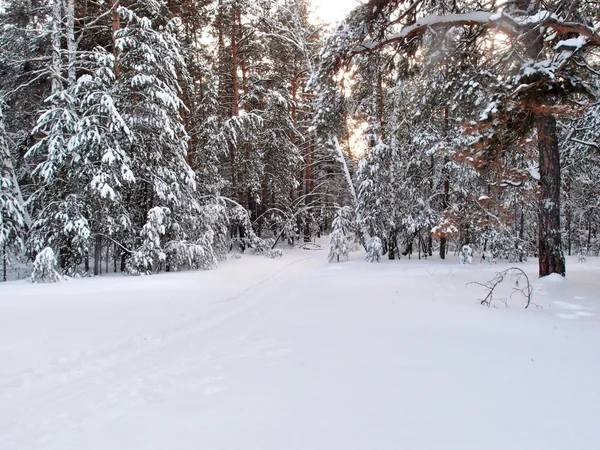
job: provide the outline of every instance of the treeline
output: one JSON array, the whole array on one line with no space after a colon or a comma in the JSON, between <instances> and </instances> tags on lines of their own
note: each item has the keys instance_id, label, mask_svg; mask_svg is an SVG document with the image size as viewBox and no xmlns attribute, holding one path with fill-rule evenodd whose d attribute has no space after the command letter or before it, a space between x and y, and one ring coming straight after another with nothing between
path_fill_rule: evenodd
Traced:
<instances>
[{"instance_id":1,"label":"treeline","mask_svg":"<svg viewBox=\"0 0 600 450\"><path fill-rule=\"evenodd\" d=\"M357 177L356 219L359 235L368 248L369 240L392 260L412 250L428 256L437 251L443 259L449 250L449 240L455 249L470 244L489 257L522 261L529 255L539 256L539 275L565 274L565 254L598 254L600 250L599 230L600 130L600 8L591 1L438 1L371 0L356 9L328 38L321 54L318 75L321 100L336 107L319 111L316 120L321 129L340 134L349 117L366 125L366 154L358 166Z\"/></svg>"},{"instance_id":2,"label":"treeline","mask_svg":"<svg viewBox=\"0 0 600 450\"><path fill-rule=\"evenodd\" d=\"M5 267L18 256L32 260L43 248L52 248L62 274L98 274L105 270L138 273L185 268L212 268L232 247L266 249L275 241L305 239L327 228L328 216L338 185L333 154L319 149L311 124L315 111L313 90L307 89L322 39L322 27L309 22L309 5L305 0L267 1L156 0L95 2L84 0L9 0L0 12L0 146L1 152L0 239Z\"/></svg>"}]
</instances>

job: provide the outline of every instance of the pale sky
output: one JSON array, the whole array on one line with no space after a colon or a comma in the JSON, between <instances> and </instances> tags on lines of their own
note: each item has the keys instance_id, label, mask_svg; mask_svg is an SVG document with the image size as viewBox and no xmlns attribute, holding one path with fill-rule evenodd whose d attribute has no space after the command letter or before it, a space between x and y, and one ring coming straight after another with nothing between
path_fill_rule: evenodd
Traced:
<instances>
[{"instance_id":1,"label":"pale sky","mask_svg":"<svg viewBox=\"0 0 600 450\"><path fill-rule=\"evenodd\" d=\"M346 14L361 2L358 0L311 0L316 10L316 14L321 17L324 21L332 24L344 18Z\"/></svg>"}]
</instances>

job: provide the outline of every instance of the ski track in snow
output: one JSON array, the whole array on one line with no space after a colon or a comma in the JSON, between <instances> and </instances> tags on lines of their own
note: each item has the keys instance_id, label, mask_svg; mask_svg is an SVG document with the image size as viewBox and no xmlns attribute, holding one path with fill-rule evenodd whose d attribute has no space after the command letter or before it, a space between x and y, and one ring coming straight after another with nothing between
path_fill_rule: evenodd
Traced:
<instances>
[{"instance_id":1,"label":"ski track in snow","mask_svg":"<svg viewBox=\"0 0 600 450\"><path fill-rule=\"evenodd\" d=\"M481 292L465 284L490 279L503 265L458 266L455 260L363 263L358 254L344 264L326 265L324 251L291 251L278 261L250 255L228 262L216 271L167 274L144 278L110 277L43 286L14 282L0 288L0 446L1 450L45 449L280 449L502 449L545 450L570 448L598 450L600 437L595 424L600 416L600 331L597 311L600 289L595 276L600 265L595 259L584 265L570 264L568 280L551 278L534 281L534 306L525 311L517 297L488 309L476 303ZM531 262L526 266L533 280L536 267Z\"/></svg>"}]
</instances>

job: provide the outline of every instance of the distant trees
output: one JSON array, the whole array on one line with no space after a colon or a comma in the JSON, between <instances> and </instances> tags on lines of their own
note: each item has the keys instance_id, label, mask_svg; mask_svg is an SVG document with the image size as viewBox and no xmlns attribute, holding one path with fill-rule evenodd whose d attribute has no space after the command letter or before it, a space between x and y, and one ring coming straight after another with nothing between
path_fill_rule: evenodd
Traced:
<instances>
[{"instance_id":1,"label":"distant trees","mask_svg":"<svg viewBox=\"0 0 600 450\"><path fill-rule=\"evenodd\" d=\"M600 34L593 24L598 22L599 11L584 2L544 2L517 1L503 9L494 2L371 1L354 10L328 40L322 52L318 78L323 95L329 95L342 73L353 75L352 93L354 113L370 123L377 116L383 143L392 147L390 154L366 172L369 178L382 167L390 173L394 166L407 167L412 154L420 159L416 172L428 180L429 187L420 183L411 202L420 212L431 211L417 221L405 206L399 208L402 219L393 221L393 226L402 229L399 223L419 224L440 239L440 253L444 256L447 236L459 232L461 245L480 240L483 248L500 247L503 253L527 246L530 210L537 211L537 243L535 251L539 256L539 275L565 274L561 218L561 126L574 118L578 111L590 110L598 93L596 58L587 59L600 45ZM570 138L570 142L594 148L599 136L592 131L591 136ZM404 173L399 183L401 191L420 182ZM382 152L372 145L365 156L367 165ZM376 232L383 239L396 232L390 226ZM382 196L376 195L378 207L391 212ZM374 108L369 109L360 98L372 86L366 94ZM393 204L400 206L404 196L392 194ZM374 202L363 195L359 210ZM369 221L372 228L382 227L374 215ZM394 184L388 180L382 190L388 194ZM565 211L571 225L573 212L570 205ZM414 155L410 149L416 145L424 147Z\"/></svg>"},{"instance_id":2,"label":"distant trees","mask_svg":"<svg viewBox=\"0 0 600 450\"><path fill-rule=\"evenodd\" d=\"M0 106L0 250L2 254L2 277L3 281L7 281L7 272L9 261L9 253L14 254L20 253L24 247L24 238L26 227L26 215L18 189L17 180L12 156L4 124L4 117L1 103Z\"/></svg>"}]
</instances>

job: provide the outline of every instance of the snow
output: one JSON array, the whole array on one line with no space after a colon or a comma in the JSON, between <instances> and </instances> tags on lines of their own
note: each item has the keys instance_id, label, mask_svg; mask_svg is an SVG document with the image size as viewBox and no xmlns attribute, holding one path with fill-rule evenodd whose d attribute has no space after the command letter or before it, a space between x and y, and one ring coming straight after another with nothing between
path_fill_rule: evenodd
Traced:
<instances>
[{"instance_id":1,"label":"snow","mask_svg":"<svg viewBox=\"0 0 600 450\"><path fill-rule=\"evenodd\" d=\"M417 23L403 27L398 33L386 37L385 41L389 42L403 39L409 36L413 33L423 28L429 27L433 27L446 24L455 25L478 23L485 24L491 22L491 18L497 15L483 11L469 12L471 13L459 14L435 15L429 15L417 20ZM371 49L382 43L379 41L365 42L362 48Z\"/></svg>"},{"instance_id":2,"label":"snow","mask_svg":"<svg viewBox=\"0 0 600 450\"><path fill-rule=\"evenodd\" d=\"M577 37L559 41L555 46L553 50L558 50L562 48L566 48L573 52L578 50L587 44L589 40L587 37L581 35Z\"/></svg>"},{"instance_id":3,"label":"snow","mask_svg":"<svg viewBox=\"0 0 600 450\"><path fill-rule=\"evenodd\" d=\"M541 10L534 14L535 15L513 18L514 20L522 25L527 25L536 24L545 21L549 19L553 19L557 21L561 21L560 20L557 15L553 14L548 11Z\"/></svg>"},{"instance_id":4,"label":"snow","mask_svg":"<svg viewBox=\"0 0 600 450\"><path fill-rule=\"evenodd\" d=\"M532 178L539 181L541 178L541 176L538 168L530 166L527 170Z\"/></svg>"},{"instance_id":5,"label":"snow","mask_svg":"<svg viewBox=\"0 0 600 450\"><path fill-rule=\"evenodd\" d=\"M48 285L10 282L0 286L0 448L6 450L45 449L212 449L251 450L314 449L377 449L546 450L572 448L582 450L600 448L597 420L600 414L600 352L598 259L591 258L584 264L568 259L568 279L554 276L535 281L536 260L522 265L534 281L533 306L526 310L516 296L487 309L475 301L484 293L468 281L487 281L507 263L459 265L457 258L368 262L355 252L347 263L326 264L326 251L287 250L283 258L274 259L249 255L227 261L215 271L174 273L145 277L110 276Z\"/></svg>"}]
</instances>

